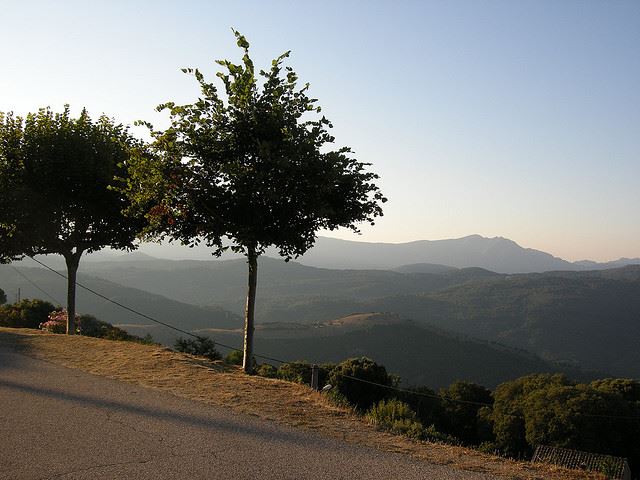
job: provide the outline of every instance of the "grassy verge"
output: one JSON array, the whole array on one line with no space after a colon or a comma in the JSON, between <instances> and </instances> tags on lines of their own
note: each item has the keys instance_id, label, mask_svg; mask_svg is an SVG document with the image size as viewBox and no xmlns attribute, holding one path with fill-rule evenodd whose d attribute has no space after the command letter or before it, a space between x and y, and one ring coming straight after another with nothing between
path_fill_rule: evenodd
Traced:
<instances>
[{"instance_id":1,"label":"grassy verge","mask_svg":"<svg viewBox=\"0 0 640 480\"><path fill-rule=\"evenodd\" d=\"M0 344L11 346L30 356L102 376L173 393L179 396L226 408L282 424L309 429L352 443L361 444L387 451L403 453L431 463L447 465L457 469L486 473L512 479L568 479L601 478L554 467L513 461L480 453L474 450L442 444L416 441L381 431L347 409L334 406L321 394L301 385L284 381L243 375L237 368L171 351L163 347L85 337L48 334L37 330L0 328Z\"/></svg>"}]
</instances>

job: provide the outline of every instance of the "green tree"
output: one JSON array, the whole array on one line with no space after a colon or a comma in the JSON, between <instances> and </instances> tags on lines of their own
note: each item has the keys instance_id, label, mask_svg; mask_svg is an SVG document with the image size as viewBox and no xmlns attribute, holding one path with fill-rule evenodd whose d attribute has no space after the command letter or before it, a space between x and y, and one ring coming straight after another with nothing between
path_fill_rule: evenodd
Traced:
<instances>
[{"instance_id":1,"label":"green tree","mask_svg":"<svg viewBox=\"0 0 640 480\"><path fill-rule=\"evenodd\" d=\"M488 438L480 438L481 422L478 414L480 410L493 402L491 392L483 386L468 382L457 381L445 389L440 389L440 394L443 398L442 404L444 411L442 422L442 428L448 433L454 436L466 444L478 444Z\"/></svg>"},{"instance_id":2,"label":"green tree","mask_svg":"<svg viewBox=\"0 0 640 480\"><path fill-rule=\"evenodd\" d=\"M496 445L505 454L515 457L522 457L532 453L531 446L527 441L526 434L526 418L528 397L534 393L551 385L562 386L571 385L564 375L540 374L533 374L500 384L493 393L493 429L496 439Z\"/></svg>"},{"instance_id":3,"label":"green tree","mask_svg":"<svg viewBox=\"0 0 640 480\"><path fill-rule=\"evenodd\" d=\"M309 85L298 88L298 77L291 67L282 65L289 52L275 58L269 70L256 72L249 54L249 42L235 31L238 45L244 52L240 65L224 59L216 62L225 69L216 74L224 86L224 96L196 69L184 69L186 73L193 74L201 89L201 97L192 104L180 105L170 102L159 106L157 110L169 112L171 125L164 131L156 131L147 123L155 140L155 158L131 163L132 177L125 189L139 203L151 222L149 233L163 238L168 237L189 245L205 242L217 256L229 248L246 256L249 270L246 309L243 366L246 373L252 370L254 318L258 257L270 246L275 246L286 260L302 255L315 243L317 230L343 227L357 231L357 222L372 222L382 211L380 205L385 199L374 182L379 176L367 171L368 164L355 161L349 148L328 150L334 139L329 133L332 124L323 116L318 118L320 108L308 94Z\"/></svg>"},{"instance_id":4,"label":"green tree","mask_svg":"<svg viewBox=\"0 0 640 480\"><path fill-rule=\"evenodd\" d=\"M347 359L335 366L329 373L327 383L332 385L331 394L339 399L343 399L363 412L370 408L373 404L390 396L393 392L383 386L395 386L397 379L388 374L385 367L365 357Z\"/></svg>"},{"instance_id":5,"label":"green tree","mask_svg":"<svg viewBox=\"0 0 640 480\"><path fill-rule=\"evenodd\" d=\"M0 261L7 262L27 256L43 254L61 254L66 260L68 283L67 308L68 312L67 333L74 334L76 277L81 256L108 246L115 249L133 249L136 235L144 226L144 217L132 215L126 218L121 214L128 204L124 195L110 188L115 176L126 177L126 170L123 166L132 156L143 154L143 144L131 137L127 129L102 115L94 122L84 109L78 118L72 117L67 105L62 113L54 113L46 108L22 118L11 114L0 114L0 202L4 206L0 212Z\"/></svg>"},{"instance_id":6,"label":"green tree","mask_svg":"<svg viewBox=\"0 0 640 480\"><path fill-rule=\"evenodd\" d=\"M6 303L7 301L7 297L5 292L3 291L5 290L0 289L0 305L2 305Z\"/></svg>"}]
</instances>

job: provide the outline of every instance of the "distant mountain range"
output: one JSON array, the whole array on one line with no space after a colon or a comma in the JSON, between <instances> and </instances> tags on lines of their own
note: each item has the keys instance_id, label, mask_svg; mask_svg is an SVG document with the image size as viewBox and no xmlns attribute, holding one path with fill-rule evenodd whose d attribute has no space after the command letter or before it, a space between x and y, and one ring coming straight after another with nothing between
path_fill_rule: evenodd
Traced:
<instances>
[{"instance_id":1,"label":"distant mountain range","mask_svg":"<svg viewBox=\"0 0 640 480\"><path fill-rule=\"evenodd\" d=\"M479 235L473 235L462 238L430 241L424 240L397 244L360 242L321 237L317 241L316 246L299 259L300 263L311 266L330 268L369 269L396 269L400 267L405 271L419 271L433 273L435 268L444 266L461 268L478 267L500 273L527 273L563 270L588 270L612 268L632 264L640 264L640 258L632 259L621 259L613 262L601 263L588 261L570 262L541 251L522 247L513 241L502 237L487 238Z\"/></svg>"},{"instance_id":2,"label":"distant mountain range","mask_svg":"<svg viewBox=\"0 0 640 480\"><path fill-rule=\"evenodd\" d=\"M586 260L575 262L570 262L541 251L522 247L513 241L502 237L487 238L479 235L472 235L461 238L429 241L423 240L405 243L376 243L344 240L319 236L314 247L297 260L301 264L323 268L340 269L380 269L391 270L401 268L407 271L435 273L434 268L454 267L458 268L477 267L500 273L530 273L562 270L575 271L613 268L640 263L640 258L623 258L614 261L601 263ZM138 252L159 258L178 260L214 260L210 249L203 245L190 248L176 244L143 244ZM88 259L110 259L120 254L116 252L96 254ZM271 249L265 254L274 258L278 257L277 251ZM227 254L222 259L240 258L235 254Z\"/></svg>"},{"instance_id":3,"label":"distant mountain range","mask_svg":"<svg viewBox=\"0 0 640 480\"><path fill-rule=\"evenodd\" d=\"M313 255L305 256L302 260L319 264L334 262L340 269L320 268L265 256L260 258L256 321L315 325L360 312L396 313L403 320L413 320L416 326L434 328L487 342L496 342L531 352L544 360L640 379L640 265L637 259L623 259L605 264L584 261L571 263L534 250L524 249L509 240L471 236L464 239L392 245L320 239ZM80 264L80 280L111 298L186 330L240 328L246 292L247 266L244 259L214 261L157 259L138 251L127 255L90 257ZM65 282L50 272L36 268L25 268L29 259L13 266L0 266L0 284L11 300L19 287L23 296L45 298L34 286L13 270L14 266L39 286L59 299L64 299ZM151 332L156 339L170 344L177 335L79 290L79 310L115 324L125 325L133 334ZM538 269L551 271L544 273L498 273L489 269L489 264L501 271ZM363 262L375 269L347 269L343 267ZM45 260L57 269L64 270L62 262L51 257ZM405 326L385 325L388 336L396 329L405 331ZM345 351L355 351L345 343ZM343 246L346 253L337 252Z\"/></svg>"}]
</instances>

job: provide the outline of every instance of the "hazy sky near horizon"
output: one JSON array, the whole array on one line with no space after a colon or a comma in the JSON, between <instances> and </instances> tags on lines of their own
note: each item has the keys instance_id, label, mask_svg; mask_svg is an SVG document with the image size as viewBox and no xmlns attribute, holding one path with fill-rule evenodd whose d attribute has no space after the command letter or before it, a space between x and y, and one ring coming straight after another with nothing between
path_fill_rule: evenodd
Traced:
<instances>
[{"instance_id":1,"label":"hazy sky near horizon","mask_svg":"<svg viewBox=\"0 0 640 480\"><path fill-rule=\"evenodd\" d=\"M392 242L459 237L471 234L507 237L526 247L540 249L569 260L640 256L640 1L355 1L100 1L0 1L0 21L5 40L1 43L0 110L23 114L48 105L58 111L68 102L76 112L84 105L95 116L103 112L126 124L141 118L162 126L167 119L153 110L163 101L191 102L198 94L195 81L181 72L180 67L198 67L211 78L217 70L214 58L240 59L230 27L238 29L250 40L255 64L265 67L282 51L293 50L289 61L333 123L337 146L348 145L381 176L380 184L388 199L384 217L358 237L346 232L322 233L349 239Z\"/></svg>"}]
</instances>

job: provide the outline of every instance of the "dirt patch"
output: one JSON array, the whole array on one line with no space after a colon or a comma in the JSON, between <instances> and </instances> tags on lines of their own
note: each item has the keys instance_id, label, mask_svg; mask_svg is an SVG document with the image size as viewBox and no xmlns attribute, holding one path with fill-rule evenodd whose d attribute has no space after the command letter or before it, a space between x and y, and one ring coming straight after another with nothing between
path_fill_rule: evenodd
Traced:
<instances>
[{"instance_id":1,"label":"dirt patch","mask_svg":"<svg viewBox=\"0 0 640 480\"><path fill-rule=\"evenodd\" d=\"M178 396L204 402L286 425L309 429L352 443L365 445L387 451L404 453L431 463L447 465L459 469L485 473L513 479L565 479L604 478L600 476L585 476L585 472L576 472L548 466L513 461L480 453L474 450L428 442L419 442L379 431L347 409L334 406L321 394L305 386L278 380L246 376L237 368L174 352L162 347L76 336L54 335L35 330L0 328L0 343L11 346L30 356L102 376L173 393Z\"/></svg>"}]
</instances>

